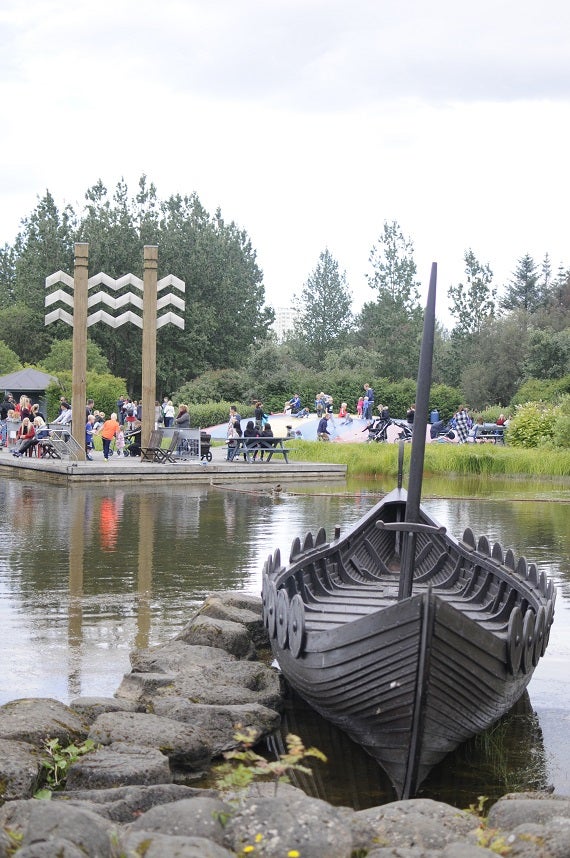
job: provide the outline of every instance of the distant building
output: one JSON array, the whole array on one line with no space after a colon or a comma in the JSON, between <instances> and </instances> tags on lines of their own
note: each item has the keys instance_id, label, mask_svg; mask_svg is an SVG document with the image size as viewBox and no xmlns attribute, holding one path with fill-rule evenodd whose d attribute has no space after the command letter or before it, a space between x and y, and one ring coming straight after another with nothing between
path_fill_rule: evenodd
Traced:
<instances>
[{"instance_id":1,"label":"distant building","mask_svg":"<svg viewBox=\"0 0 570 858\"><path fill-rule=\"evenodd\" d=\"M290 307L274 307L275 316L275 320L272 327L277 336L278 340L283 340L287 332L293 329L296 312L294 308Z\"/></svg>"}]
</instances>

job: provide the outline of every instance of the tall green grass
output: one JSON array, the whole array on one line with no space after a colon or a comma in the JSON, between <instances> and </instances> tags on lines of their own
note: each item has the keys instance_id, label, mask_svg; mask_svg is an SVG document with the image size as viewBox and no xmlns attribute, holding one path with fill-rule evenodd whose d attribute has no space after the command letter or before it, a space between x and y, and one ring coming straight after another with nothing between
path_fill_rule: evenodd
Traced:
<instances>
[{"instance_id":1,"label":"tall green grass","mask_svg":"<svg viewBox=\"0 0 570 858\"><path fill-rule=\"evenodd\" d=\"M424 473L436 475L449 474L470 475L474 474L530 476L570 477L570 451L562 450L528 449L489 444L474 444L456 445L435 443L426 445ZM299 461L321 462L347 464L348 475L397 475L398 444L336 443L325 443L299 440L295 442L295 452L291 454L292 459ZM405 450L405 466L408 471L411 445L407 444Z\"/></svg>"}]
</instances>

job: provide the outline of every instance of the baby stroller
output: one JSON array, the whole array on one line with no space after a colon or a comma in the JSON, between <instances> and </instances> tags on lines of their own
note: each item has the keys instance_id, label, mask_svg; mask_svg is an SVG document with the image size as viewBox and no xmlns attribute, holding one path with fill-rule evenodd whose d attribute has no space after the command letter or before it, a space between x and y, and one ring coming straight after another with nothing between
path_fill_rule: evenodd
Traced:
<instances>
[{"instance_id":1,"label":"baby stroller","mask_svg":"<svg viewBox=\"0 0 570 858\"><path fill-rule=\"evenodd\" d=\"M402 440L407 441L411 441L413 433L412 428L406 420L397 419L393 419L391 424L398 428L398 436L395 440L399 441Z\"/></svg>"},{"instance_id":2,"label":"baby stroller","mask_svg":"<svg viewBox=\"0 0 570 858\"><path fill-rule=\"evenodd\" d=\"M135 457L141 455L141 436L142 428L140 425L131 431L125 431L125 440L124 455Z\"/></svg>"},{"instance_id":3,"label":"baby stroller","mask_svg":"<svg viewBox=\"0 0 570 858\"><path fill-rule=\"evenodd\" d=\"M411 441L412 437L412 431L406 421L383 417L378 417L366 428L368 431L368 442L395 442L400 440ZM389 431L390 427L394 427L393 431Z\"/></svg>"},{"instance_id":4,"label":"baby stroller","mask_svg":"<svg viewBox=\"0 0 570 858\"><path fill-rule=\"evenodd\" d=\"M373 442L387 442L387 430L392 422L390 418L377 417L362 431L368 431L367 441L370 443Z\"/></svg>"}]
</instances>

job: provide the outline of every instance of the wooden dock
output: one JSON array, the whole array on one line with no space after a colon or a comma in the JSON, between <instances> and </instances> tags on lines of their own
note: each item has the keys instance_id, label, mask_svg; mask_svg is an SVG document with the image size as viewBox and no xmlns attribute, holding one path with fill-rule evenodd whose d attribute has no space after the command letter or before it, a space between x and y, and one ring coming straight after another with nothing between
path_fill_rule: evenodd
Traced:
<instances>
[{"instance_id":1,"label":"wooden dock","mask_svg":"<svg viewBox=\"0 0 570 858\"><path fill-rule=\"evenodd\" d=\"M287 464L275 460L260 462L226 461L226 447L212 447L213 461L180 460L173 463L158 464L150 462L141 462L140 458L114 455L106 462L101 452L94 452L92 461L79 462L31 457L16 458L4 447L0 452L0 474L16 478L31 479L54 484L65 485L88 482L93 483L127 482L162 483L166 480L171 481L208 484L248 481L271 483L287 481L313 481L346 480L346 465L317 462L291 462Z\"/></svg>"}]
</instances>

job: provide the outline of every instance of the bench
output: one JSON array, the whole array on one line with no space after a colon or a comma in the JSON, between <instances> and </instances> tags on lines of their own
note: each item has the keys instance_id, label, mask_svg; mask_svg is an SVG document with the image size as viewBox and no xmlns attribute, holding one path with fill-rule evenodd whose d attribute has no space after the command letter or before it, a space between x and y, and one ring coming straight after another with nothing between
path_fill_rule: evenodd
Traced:
<instances>
[{"instance_id":1,"label":"bench","mask_svg":"<svg viewBox=\"0 0 570 858\"><path fill-rule=\"evenodd\" d=\"M233 459L242 455L249 464L254 460L251 455L260 453L260 461L262 455L267 457L262 460L269 462L273 455L283 455L284 461L288 465L288 454L295 451L293 448L286 448L283 443L290 438L271 437L263 438L239 437L241 438L235 439L236 443Z\"/></svg>"},{"instance_id":2,"label":"bench","mask_svg":"<svg viewBox=\"0 0 570 858\"><path fill-rule=\"evenodd\" d=\"M475 429L474 441L479 442L479 441L504 444L504 426L489 423L485 423L482 425L477 425Z\"/></svg>"}]
</instances>

